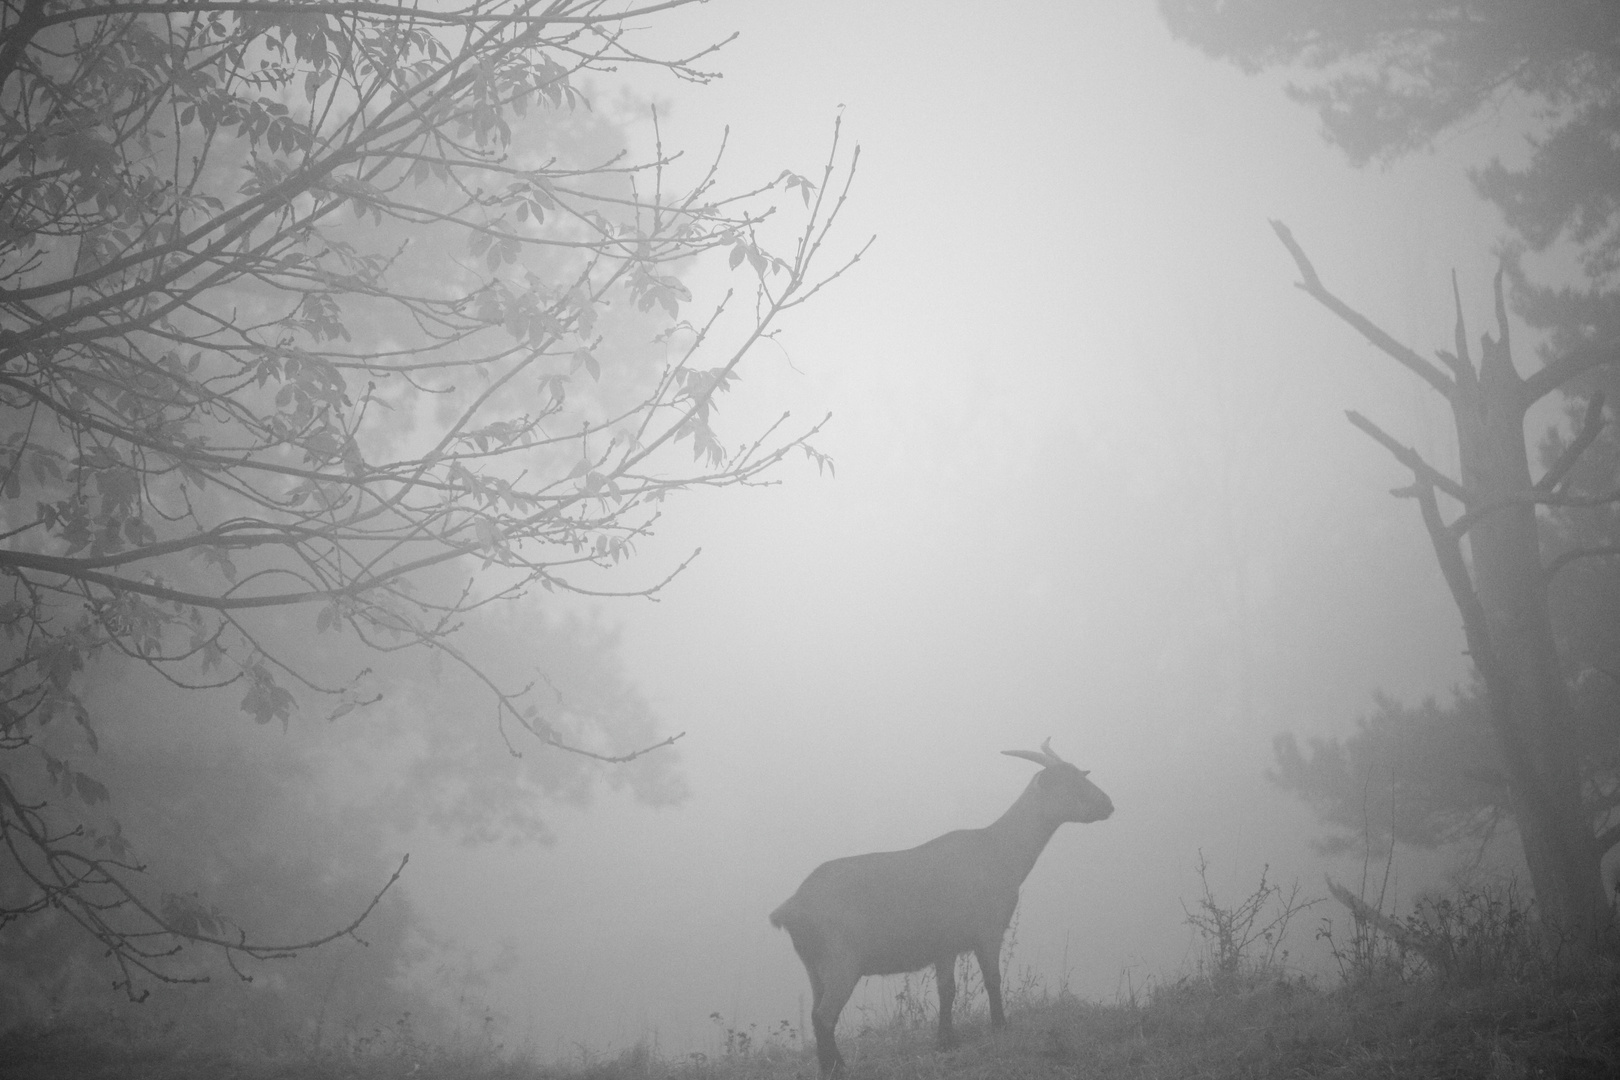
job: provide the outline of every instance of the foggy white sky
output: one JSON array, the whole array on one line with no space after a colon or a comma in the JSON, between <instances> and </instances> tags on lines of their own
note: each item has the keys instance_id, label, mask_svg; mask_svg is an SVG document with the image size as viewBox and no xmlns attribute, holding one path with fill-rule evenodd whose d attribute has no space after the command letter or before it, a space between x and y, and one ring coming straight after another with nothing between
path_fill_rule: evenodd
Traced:
<instances>
[{"instance_id":1,"label":"foggy white sky","mask_svg":"<svg viewBox=\"0 0 1620 1080\"><path fill-rule=\"evenodd\" d=\"M553 848L413 851L411 888L451 936L510 961L489 992L514 1034L547 1055L619 1048L647 1036L672 1053L712 1044L711 1011L735 1026L799 1021L808 986L788 940L765 917L817 863L836 856L905 846L995 818L1024 786L1031 768L997 753L1053 738L1116 802L1111 821L1061 829L1024 888L1017 961L1096 998L1188 963L1183 910L1199 848L1234 900L1267 864L1321 893L1308 813L1264 783L1274 733L1345 733L1379 687L1407 699L1444 691L1464 675L1459 631L1412 507L1387 497L1402 470L1342 419L1355 407L1444 463L1452 458L1439 401L1305 298L1266 218L1287 220L1329 285L1421 351L1450 342L1449 269L1458 268L1476 333L1487 313L1494 217L1472 197L1462 168L1506 137L1483 128L1388 172L1352 172L1273 82L1246 78L1172 42L1148 3L718 3L658 20L682 44L743 32L716 62L726 78L709 88L637 84L666 100L664 140L703 154L732 126L731 181L818 172L836 112L864 154L840 249L879 239L857 270L790 322L780 349L761 348L721 417L733 442L785 407L804 419L836 414L821 445L837 458L836 480L795 461L775 489L679 499L633 573L658 576L695 545L705 553L656 605L626 602L603 610L625 626L629 668L681 743L691 800L656 811L608 796L586 811L558 810Z\"/></svg>"}]
</instances>

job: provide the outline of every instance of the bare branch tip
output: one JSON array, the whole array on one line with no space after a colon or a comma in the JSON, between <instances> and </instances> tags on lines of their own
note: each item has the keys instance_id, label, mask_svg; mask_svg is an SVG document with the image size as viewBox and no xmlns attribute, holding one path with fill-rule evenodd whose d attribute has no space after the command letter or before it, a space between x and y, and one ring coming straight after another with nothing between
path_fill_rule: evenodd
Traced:
<instances>
[{"instance_id":1,"label":"bare branch tip","mask_svg":"<svg viewBox=\"0 0 1620 1080\"><path fill-rule=\"evenodd\" d=\"M1304 281L1297 284L1306 291L1313 292L1320 290L1320 280L1309 259L1287 225L1279 219L1268 219L1275 233L1290 253Z\"/></svg>"}]
</instances>

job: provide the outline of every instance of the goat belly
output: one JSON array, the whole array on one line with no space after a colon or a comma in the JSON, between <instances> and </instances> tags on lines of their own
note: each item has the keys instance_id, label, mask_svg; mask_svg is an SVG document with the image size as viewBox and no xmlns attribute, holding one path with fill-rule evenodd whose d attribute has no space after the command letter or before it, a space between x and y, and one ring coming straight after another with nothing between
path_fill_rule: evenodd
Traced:
<instances>
[{"instance_id":1,"label":"goat belly","mask_svg":"<svg viewBox=\"0 0 1620 1080\"><path fill-rule=\"evenodd\" d=\"M885 975L915 972L934 964L943 954L931 947L931 943L909 942L892 946L863 958L860 968L861 975ZM972 946L962 946L948 949L952 958L969 950Z\"/></svg>"},{"instance_id":2,"label":"goat belly","mask_svg":"<svg viewBox=\"0 0 1620 1080\"><path fill-rule=\"evenodd\" d=\"M958 833L906 851L876 853L834 860L815 869L791 901L794 920L816 925L830 945L854 963L863 975L911 972L978 947L998 948L1017 898L1017 883L982 858L973 858L978 838Z\"/></svg>"},{"instance_id":3,"label":"goat belly","mask_svg":"<svg viewBox=\"0 0 1620 1080\"><path fill-rule=\"evenodd\" d=\"M861 933L852 933L849 937L859 958L861 974L891 974L916 971L946 957L954 957L983 943L999 942L1004 926L987 925L994 921L975 917L975 912L937 903L925 902L896 909L871 910Z\"/></svg>"}]
</instances>

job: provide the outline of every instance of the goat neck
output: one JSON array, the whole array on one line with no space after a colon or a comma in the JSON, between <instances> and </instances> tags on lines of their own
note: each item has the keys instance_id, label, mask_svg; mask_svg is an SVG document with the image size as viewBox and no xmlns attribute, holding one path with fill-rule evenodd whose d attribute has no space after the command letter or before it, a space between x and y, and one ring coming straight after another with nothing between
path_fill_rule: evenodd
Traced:
<instances>
[{"instance_id":1,"label":"goat neck","mask_svg":"<svg viewBox=\"0 0 1620 1080\"><path fill-rule=\"evenodd\" d=\"M1052 814L1040 786L1040 773L1030 781L1020 796L1004 814L985 829L1018 883L1022 883L1063 819Z\"/></svg>"}]
</instances>

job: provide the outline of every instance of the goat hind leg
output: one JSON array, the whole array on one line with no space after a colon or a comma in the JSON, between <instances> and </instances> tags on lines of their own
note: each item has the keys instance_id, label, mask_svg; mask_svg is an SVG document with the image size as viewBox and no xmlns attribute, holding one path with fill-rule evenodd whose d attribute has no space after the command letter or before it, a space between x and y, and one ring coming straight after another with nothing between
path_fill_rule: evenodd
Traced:
<instances>
[{"instance_id":1,"label":"goat hind leg","mask_svg":"<svg viewBox=\"0 0 1620 1080\"><path fill-rule=\"evenodd\" d=\"M825 1078L847 1075L846 1066L836 1045L834 1036L837 1020L860 977L857 971L823 971L820 978L812 978L814 1000L811 1016L821 1076Z\"/></svg>"}]
</instances>

